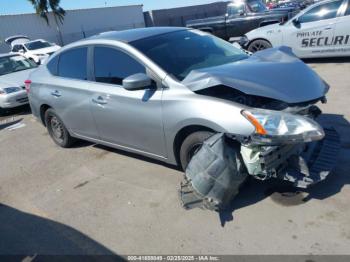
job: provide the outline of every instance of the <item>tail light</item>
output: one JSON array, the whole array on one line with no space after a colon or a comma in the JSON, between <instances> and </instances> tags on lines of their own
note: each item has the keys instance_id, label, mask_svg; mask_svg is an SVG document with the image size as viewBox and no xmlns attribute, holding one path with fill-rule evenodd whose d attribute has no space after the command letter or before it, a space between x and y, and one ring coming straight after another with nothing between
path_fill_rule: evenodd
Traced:
<instances>
[{"instance_id":1,"label":"tail light","mask_svg":"<svg viewBox=\"0 0 350 262\"><path fill-rule=\"evenodd\" d=\"M24 84L25 82L25 89L27 93L28 95L30 91L30 86L32 82L31 80L25 80Z\"/></svg>"}]
</instances>

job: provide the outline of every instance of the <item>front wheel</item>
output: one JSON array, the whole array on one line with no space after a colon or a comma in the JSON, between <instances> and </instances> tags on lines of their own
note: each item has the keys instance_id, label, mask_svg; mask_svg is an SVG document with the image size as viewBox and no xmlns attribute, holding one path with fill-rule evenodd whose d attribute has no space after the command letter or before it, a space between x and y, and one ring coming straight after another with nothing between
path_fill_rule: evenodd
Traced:
<instances>
[{"instance_id":1,"label":"front wheel","mask_svg":"<svg viewBox=\"0 0 350 262\"><path fill-rule=\"evenodd\" d=\"M214 134L213 132L209 131L198 131L193 133L186 137L181 146L180 151L180 155L179 157L181 166L184 171L185 171L190 161L195 154L200 149L203 144L204 140L205 141Z\"/></svg>"},{"instance_id":2,"label":"front wheel","mask_svg":"<svg viewBox=\"0 0 350 262\"><path fill-rule=\"evenodd\" d=\"M272 46L269 42L265 40L259 39L260 40L255 40L251 43L249 44L248 51L254 53L261 50L267 49L272 47Z\"/></svg>"},{"instance_id":3,"label":"front wheel","mask_svg":"<svg viewBox=\"0 0 350 262\"><path fill-rule=\"evenodd\" d=\"M53 109L48 109L45 114L45 121L49 134L55 143L61 147L66 148L70 147L75 141L76 140L72 137L71 137L63 122L55 112Z\"/></svg>"}]
</instances>

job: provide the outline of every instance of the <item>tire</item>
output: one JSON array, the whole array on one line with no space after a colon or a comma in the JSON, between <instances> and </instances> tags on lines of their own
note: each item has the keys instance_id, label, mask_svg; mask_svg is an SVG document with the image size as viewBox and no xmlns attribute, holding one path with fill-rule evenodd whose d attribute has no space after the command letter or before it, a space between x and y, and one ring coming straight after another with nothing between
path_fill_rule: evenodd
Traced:
<instances>
[{"instance_id":1,"label":"tire","mask_svg":"<svg viewBox=\"0 0 350 262\"><path fill-rule=\"evenodd\" d=\"M179 157L182 170L185 171L190 161L194 154L198 151L205 140L206 140L214 134L214 132L208 131L198 131L193 133L186 137L181 146L180 151Z\"/></svg>"},{"instance_id":2,"label":"tire","mask_svg":"<svg viewBox=\"0 0 350 262\"><path fill-rule=\"evenodd\" d=\"M63 122L55 112L54 110L50 108L45 113L45 121L48 132L51 137L55 143L59 146L63 148L68 148L72 146L76 140L70 135L67 129L64 125Z\"/></svg>"},{"instance_id":3,"label":"tire","mask_svg":"<svg viewBox=\"0 0 350 262\"><path fill-rule=\"evenodd\" d=\"M272 46L268 41L260 39L256 40L253 41L253 42L249 44L248 48L248 52L249 51L253 53L266 49L271 48Z\"/></svg>"}]
</instances>

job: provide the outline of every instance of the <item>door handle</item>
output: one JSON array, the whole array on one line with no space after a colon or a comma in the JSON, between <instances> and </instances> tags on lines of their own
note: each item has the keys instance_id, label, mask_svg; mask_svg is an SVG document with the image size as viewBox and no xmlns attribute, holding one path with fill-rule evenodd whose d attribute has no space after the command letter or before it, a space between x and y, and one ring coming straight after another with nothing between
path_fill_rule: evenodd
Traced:
<instances>
[{"instance_id":1,"label":"door handle","mask_svg":"<svg viewBox=\"0 0 350 262\"><path fill-rule=\"evenodd\" d=\"M55 97L61 97L61 93L57 90L56 90L52 92L51 91L51 95Z\"/></svg>"},{"instance_id":2,"label":"door handle","mask_svg":"<svg viewBox=\"0 0 350 262\"><path fill-rule=\"evenodd\" d=\"M103 105L107 104L107 102L102 96L98 96L95 100L95 98L92 99L92 102L97 103L95 104Z\"/></svg>"},{"instance_id":3,"label":"door handle","mask_svg":"<svg viewBox=\"0 0 350 262\"><path fill-rule=\"evenodd\" d=\"M328 27L323 30L331 30L332 28L333 27Z\"/></svg>"}]
</instances>

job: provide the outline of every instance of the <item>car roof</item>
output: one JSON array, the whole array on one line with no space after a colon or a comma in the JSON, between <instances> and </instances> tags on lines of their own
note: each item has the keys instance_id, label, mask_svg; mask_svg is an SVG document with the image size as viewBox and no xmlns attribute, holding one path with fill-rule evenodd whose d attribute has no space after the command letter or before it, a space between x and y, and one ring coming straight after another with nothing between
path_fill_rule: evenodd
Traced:
<instances>
[{"instance_id":1,"label":"car roof","mask_svg":"<svg viewBox=\"0 0 350 262\"><path fill-rule=\"evenodd\" d=\"M188 28L182 27L149 27L145 28L141 28L119 31L113 31L101 33L97 35L93 36L87 39L95 39L114 40L121 41L127 43L133 42L134 41L151 37L178 31L189 30Z\"/></svg>"}]
</instances>

